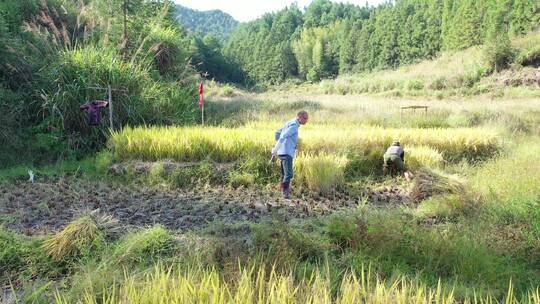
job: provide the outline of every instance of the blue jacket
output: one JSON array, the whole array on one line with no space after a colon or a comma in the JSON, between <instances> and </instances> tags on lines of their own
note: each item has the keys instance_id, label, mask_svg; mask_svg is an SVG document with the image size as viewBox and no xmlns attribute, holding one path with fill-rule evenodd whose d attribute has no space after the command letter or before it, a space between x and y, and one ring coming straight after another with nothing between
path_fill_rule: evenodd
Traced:
<instances>
[{"instance_id":1,"label":"blue jacket","mask_svg":"<svg viewBox=\"0 0 540 304\"><path fill-rule=\"evenodd\" d=\"M295 119L288 121L283 128L280 135L279 139L274 147L277 155L289 155L294 159L298 140L298 130L300 126L299 120Z\"/></svg>"}]
</instances>

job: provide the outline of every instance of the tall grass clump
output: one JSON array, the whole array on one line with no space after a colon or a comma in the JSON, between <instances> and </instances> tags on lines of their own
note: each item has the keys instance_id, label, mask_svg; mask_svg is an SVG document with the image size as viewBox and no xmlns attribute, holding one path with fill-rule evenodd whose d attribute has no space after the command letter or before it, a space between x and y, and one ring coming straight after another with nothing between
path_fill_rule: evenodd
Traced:
<instances>
[{"instance_id":1,"label":"tall grass clump","mask_svg":"<svg viewBox=\"0 0 540 304\"><path fill-rule=\"evenodd\" d=\"M114 258L113 260L117 262L144 263L150 262L154 259L172 250L173 246L173 237L162 225L157 225L150 228L128 234L123 237L118 243L113 254Z\"/></svg>"},{"instance_id":2,"label":"tall grass clump","mask_svg":"<svg viewBox=\"0 0 540 304\"><path fill-rule=\"evenodd\" d=\"M45 123L65 132L62 139L69 139L70 148L77 150L90 151L98 149L103 146L108 135L110 126L108 116L109 109L103 110L104 116L100 126L89 126L86 113L80 110L80 105L92 100L108 100L107 91L96 87L106 88L110 85L112 89L118 90L112 92L113 106L113 128L118 129L125 125L185 123L195 121L195 109L191 103L195 94L195 86L178 85L178 83L158 80L154 77L149 60L136 62L124 60L120 52L112 48L89 45L63 50L51 68L47 69L44 76L52 82L51 88L43 91L40 95L42 99L41 107L44 114L48 119ZM168 65L166 62L159 65ZM167 70L171 68L162 67Z\"/></svg>"},{"instance_id":3,"label":"tall grass clump","mask_svg":"<svg viewBox=\"0 0 540 304\"><path fill-rule=\"evenodd\" d=\"M63 267L51 259L41 248L43 238L34 236L32 237L19 234L0 225L0 274L0 284L7 286L15 282L25 282L31 277L35 277L36 275L45 276L49 274L53 275L64 271Z\"/></svg>"},{"instance_id":4,"label":"tall grass clump","mask_svg":"<svg viewBox=\"0 0 540 304\"><path fill-rule=\"evenodd\" d=\"M540 30L536 30L536 31L513 41L512 42L512 46L519 49L519 51L517 55L516 62L524 66L538 66L540 63Z\"/></svg>"},{"instance_id":5,"label":"tall grass clump","mask_svg":"<svg viewBox=\"0 0 540 304\"><path fill-rule=\"evenodd\" d=\"M344 171L347 164L347 158L343 156L324 154L315 155L309 154L303 154L296 159L294 163L296 169L298 180L303 184L311 191L326 194L343 185L344 179Z\"/></svg>"}]
</instances>

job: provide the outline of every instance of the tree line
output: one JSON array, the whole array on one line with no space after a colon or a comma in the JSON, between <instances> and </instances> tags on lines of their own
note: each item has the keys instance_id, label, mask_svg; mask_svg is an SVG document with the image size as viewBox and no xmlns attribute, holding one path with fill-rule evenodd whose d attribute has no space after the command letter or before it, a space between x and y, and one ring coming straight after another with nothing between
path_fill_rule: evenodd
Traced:
<instances>
[{"instance_id":1,"label":"tree line","mask_svg":"<svg viewBox=\"0 0 540 304\"><path fill-rule=\"evenodd\" d=\"M336 3L326 0L315 0L302 12L295 4L275 13L267 14L256 20L239 25L223 47L222 54L229 66L239 67L241 71L229 72L227 68L221 69L246 84L275 84L293 78L315 81L345 73L391 68L434 57L442 51L463 49L485 43L490 37L494 38L500 35L517 36L525 34L539 24L540 4L535 0L399 0L382 4L376 7L366 5L362 7L350 4Z\"/></svg>"}]
</instances>

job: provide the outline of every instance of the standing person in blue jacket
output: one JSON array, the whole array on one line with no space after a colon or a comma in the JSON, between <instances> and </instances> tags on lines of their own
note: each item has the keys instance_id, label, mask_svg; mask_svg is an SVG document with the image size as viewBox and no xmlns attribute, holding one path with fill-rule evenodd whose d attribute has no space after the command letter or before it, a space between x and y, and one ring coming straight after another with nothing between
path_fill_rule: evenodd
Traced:
<instances>
[{"instance_id":1,"label":"standing person in blue jacket","mask_svg":"<svg viewBox=\"0 0 540 304\"><path fill-rule=\"evenodd\" d=\"M300 111L295 119L293 119L287 122L284 127L276 132L276 139L277 141L271 152L273 156L277 155L281 161L281 182L280 186L283 192L284 198L289 198L290 188L290 183L293 176L293 159L295 157L298 139L298 130L300 126L306 124L308 120L308 113L305 111Z\"/></svg>"}]
</instances>

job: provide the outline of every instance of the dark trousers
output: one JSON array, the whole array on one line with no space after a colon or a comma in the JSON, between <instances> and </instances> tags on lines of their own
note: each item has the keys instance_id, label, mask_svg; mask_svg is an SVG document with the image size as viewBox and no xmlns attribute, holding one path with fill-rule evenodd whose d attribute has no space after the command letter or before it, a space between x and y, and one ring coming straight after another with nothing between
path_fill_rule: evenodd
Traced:
<instances>
[{"instance_id":1,"label":"dark trousers","mask_svg":"<svg viewBox=\"0 0 540 304\"><path fill-rule=\"evenodd\" d=\"M290 182L293 177L293 159L291 156L287 155L279 155L279 157L281 161L281 172L282 182L285 183L290 183Z\"/></svg>"},{"instance_id":2,"label":"dark trousers","mask_svg":"<svg viewBox=\"0 0 540 304\"><path fill-rule=\"evenodd\" d=\"M384 154L384 163L383 167L390 169L394 168L400 171L405 171L407 170L403 160L400 156L392 154Z\"/></svg>"}]
</instances>

